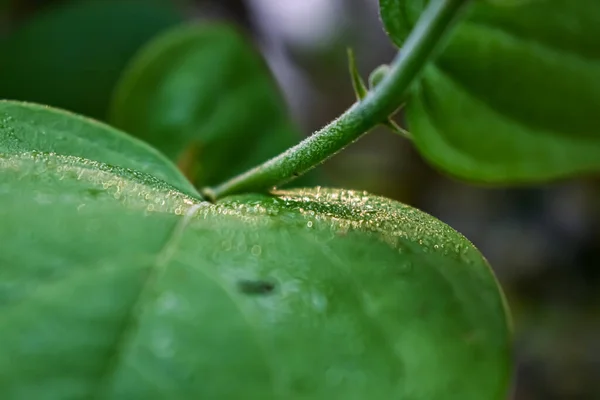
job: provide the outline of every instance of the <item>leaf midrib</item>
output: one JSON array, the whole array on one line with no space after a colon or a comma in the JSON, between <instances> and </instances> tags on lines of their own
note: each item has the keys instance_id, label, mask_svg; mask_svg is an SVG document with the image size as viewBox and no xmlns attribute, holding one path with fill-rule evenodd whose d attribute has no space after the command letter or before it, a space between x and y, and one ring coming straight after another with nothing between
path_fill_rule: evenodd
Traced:
<instances>
[{"instance_id":1,"label":"leaf midrib","mask_svg":"<svg viewBox=\"0 0 600 400\"><path fill-rule=\"evenodd\" d=\"M146 293L150 291L159 274L167 269L183 236L185 230L199 211L202 206L212 206L208 203L204 202L193 205L174 227L172 232L156 255L155 262L151 267L138 293L125 318L114 345L114 350L106 362L106 366L98 379L99 381L97 388L92 393L93 398L97 400L105 399L106 394L117 371L122 362L123 355L137 329L142 312L135 314L136 310L143 308ZM273 365L272 359L267 355L266 347L258 334L258 330L251 321L240 304L226 287L206 270L201 268L193 269L199 272L221 289L236 307L245 321L257 343L258 348L268 368L273 383L276 369ZM275 388L272 383L272 394L276 394Z\"/></svg>"},{"instance_id":2,"label":"leaf midrib","mask_svg":"<svg viewBox=\"0 0 600 400\"><path fill-rule=\"evenodd\" d=\"M108 390L116 372L122 362L122 358L132 338L137 330L144 302L154 282L160 273L165 271L177 245L181 238L182 232L190 221L192 216L198 211L197 204L189 209L187 213L177 222L162 248L157 252L154 262L149 268L137 294L127 313L119 330L113 346L113 350L107 359L104 370L99 375L97 388L91 394L92 398L99 400L105 398L105 395Z\"/></svg>"}]
</instances>

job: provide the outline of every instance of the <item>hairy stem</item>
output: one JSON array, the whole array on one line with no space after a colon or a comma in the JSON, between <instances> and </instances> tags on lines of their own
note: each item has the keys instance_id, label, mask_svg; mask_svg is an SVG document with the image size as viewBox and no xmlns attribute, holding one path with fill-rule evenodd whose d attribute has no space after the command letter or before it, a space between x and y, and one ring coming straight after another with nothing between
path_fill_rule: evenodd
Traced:
<instances>
[{"instance_id":1,"label":"hairy stem","mask_svg":"<svg viewBox=\"0 0 600 400\"><path fill-rule=\"evenodd\" d=\"M245 192L262 192L292 180L326 160L348 145L355 141L372 128L386 120L404 101L411 84L435 54L436 47L458 17L462 8L470 0L431 0L400 51L391 64L389 72L381 82L361 100L357 102L338 118L300 143L268 161L214 188L208 188L204 190L205 197L214 200L233 194Z\"/></svg>"}]
</instances>

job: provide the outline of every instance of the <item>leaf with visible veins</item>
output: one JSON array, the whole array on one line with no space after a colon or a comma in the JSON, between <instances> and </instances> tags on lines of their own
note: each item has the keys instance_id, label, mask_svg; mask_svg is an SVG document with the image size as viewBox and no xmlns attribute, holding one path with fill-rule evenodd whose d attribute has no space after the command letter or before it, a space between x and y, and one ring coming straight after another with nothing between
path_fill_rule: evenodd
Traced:
<instances>
[{"instance_id":1,"label":"leaf with visible veins","mask_svg":"<svg viewBox=\"0 0 600 400\"><path fill-rule=\"evenodd\" d=\"M464 179L499 184L547 181L577 174L600 172L600 119L597 114L600 107L600 2L592 0L498 0L470 2L466 17L452 33L434 62L426 68L419 82L414 86L406 107L406 119L416 147L433 164L451 174ZM423 0L380 0L381 15L389 36L400 47L427 2Z\"/></svg>"},{"instance_id":2,"label":"leaf with visible veins","mask_svg":"<svg viewBox=\"0 0 600 400\"><path fill-rule=\"evenodd\" d=\"M91 398L102 399L367 399L426 399L473 400L506 398L511 369L511 337L503 296L487 263L470 242L448 226L421 211L384 198L361 192L320 188L231 197L212 205L180 189L182 177L164 160L141 143L103 125L55 110L13 103L0 103L0 374L2 400Z\"/></svg>"}]
</instances>

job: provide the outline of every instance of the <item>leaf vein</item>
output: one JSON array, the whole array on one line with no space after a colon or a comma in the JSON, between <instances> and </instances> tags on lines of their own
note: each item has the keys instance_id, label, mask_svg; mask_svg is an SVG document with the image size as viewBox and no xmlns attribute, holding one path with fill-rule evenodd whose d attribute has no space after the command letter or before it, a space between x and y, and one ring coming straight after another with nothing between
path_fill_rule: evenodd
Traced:
<instances>
[{"instance_id":1,"label":"leaf vein","mask_svg":"<svg viewBox=\"0 0 600 400\"><path fill-rule=\"evenodd\" d=\"M94 390L94 398L99 399L103 398L122 360L124 350L128 345L138 325L140 312L138 312L142 307L147 293L160 274L168 267L168 263L173 256L182 236L183 232L193 217L201 207L208 205L205 201L194 205L187 212L176 224L170 236L166 241L165 244L157 254L154 265L148 271L146 275L139 291L125 318L115 341L112 352L109 356L104 368L99 377L98 390Z\"/></svg>"}]
</instances>

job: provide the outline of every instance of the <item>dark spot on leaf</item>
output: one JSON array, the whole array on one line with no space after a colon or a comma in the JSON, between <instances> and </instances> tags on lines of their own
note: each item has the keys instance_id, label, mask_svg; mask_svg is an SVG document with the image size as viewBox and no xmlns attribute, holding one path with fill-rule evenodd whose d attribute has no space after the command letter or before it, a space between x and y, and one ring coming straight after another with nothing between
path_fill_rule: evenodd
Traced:
<instances>
[{"instance_id":1,"label":"dark spot on leaf","mask_svg":"<svg viewBox=\"0 0 600 400\"><path fill-rule=\"evenodd\" d=\"M298 177L299 175L299 173L298 172L294 172L293 175L294 177Z\"/></svg>"},{"instance_id":2,"label":"dark spot on leaf","mask_svg":"<svg viewBox=\"0 0 600 400\"><path fill-rule=\"evenodd\" d=\"M244 294L253 295L264 295L272 293L275 288L275 284L271 282L260 280L242 280L238 281L238 290Z\"/></svg>"},{"instance_id":3,"label":"dark spot on leaf","mask_svg":"<svg viewBox=\"0 0 600 400\"><path fill-rule=\"evenodd\" d=\"M92 197L97 197L102 193L105 191L101 189L90 188L85 191Z\"/></svg>"}]
</instances>

